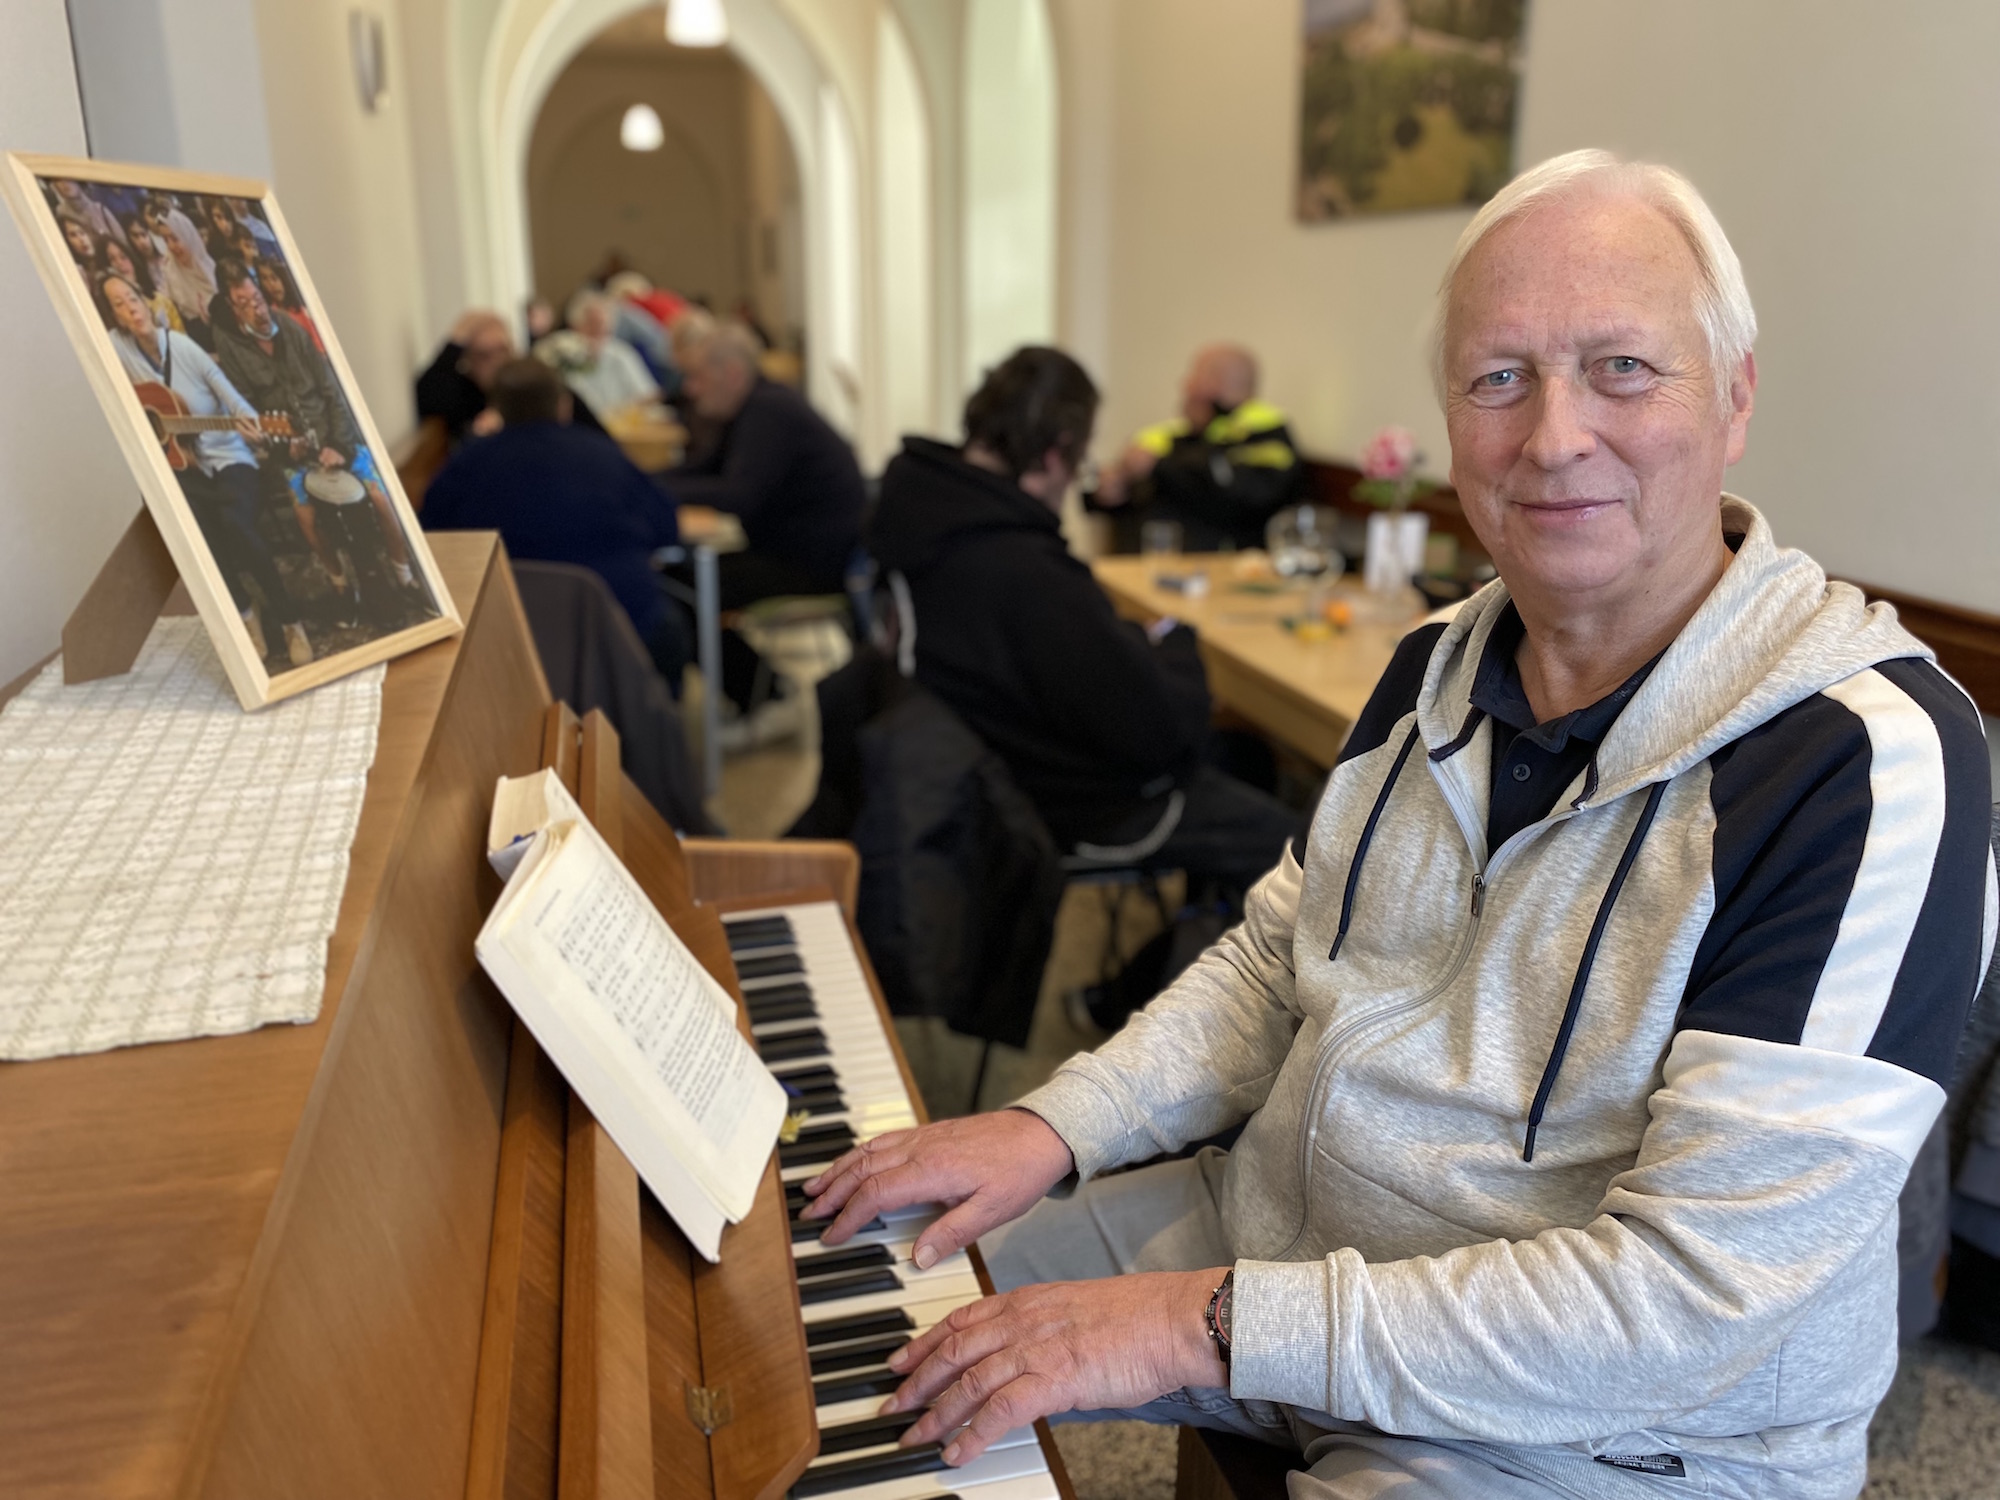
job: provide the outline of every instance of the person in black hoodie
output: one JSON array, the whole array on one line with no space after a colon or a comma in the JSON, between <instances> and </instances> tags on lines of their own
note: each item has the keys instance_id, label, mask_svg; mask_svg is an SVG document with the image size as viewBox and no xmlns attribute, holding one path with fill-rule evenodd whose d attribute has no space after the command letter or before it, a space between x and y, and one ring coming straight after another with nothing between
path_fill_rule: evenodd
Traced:
<instances>
[{"instance_id":1,"label":"person in black hoodie","mask_svg":"<svg viewBox=\"0 0 2000 1500\"><path fill-rule=\"evenodd\" d=\"M1001 757L1064 849L1098 858L1180 869L1239 895L1272 866L1304 821L1278 801L1204 763L1210 702L1193 630L1165 619L1147 631L1118 617L1086 565L1071 555L1059 530L1058 511L1090 441L1099 395L1083 368L1060 350L1026 346L989 373L964 410L965 442L958 448L912 436L886 470L867 545L895 589L905 589L915 624L915 676Z\"/></svg>"}]
</instances>

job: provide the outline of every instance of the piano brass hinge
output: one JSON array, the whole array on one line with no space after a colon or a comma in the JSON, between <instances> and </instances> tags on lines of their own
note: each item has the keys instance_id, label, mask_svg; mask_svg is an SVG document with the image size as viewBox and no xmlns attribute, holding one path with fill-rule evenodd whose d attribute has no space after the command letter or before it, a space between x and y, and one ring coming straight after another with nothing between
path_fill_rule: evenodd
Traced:
<instances>
[{"instance_id":1,"label":"piano brass hinge","mask_svg":"<svg viewBox=\"0 0 2000 1500\"><path fill-rule=\"evenodd\" d=\"M733 1405L728 1388L697 1386L690 1383L686 1387L686 1402L690 1418L705 1435L711 1435L722 1426L730 1422L733 1416Z\"/></svg>"}]
</instances>

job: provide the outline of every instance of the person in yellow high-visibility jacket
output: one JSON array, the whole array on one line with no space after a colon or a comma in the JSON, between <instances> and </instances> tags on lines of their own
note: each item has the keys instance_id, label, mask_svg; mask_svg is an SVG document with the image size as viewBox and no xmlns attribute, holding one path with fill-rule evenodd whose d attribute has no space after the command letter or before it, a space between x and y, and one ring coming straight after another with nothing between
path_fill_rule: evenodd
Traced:
<instances>
[{"instance_id":1,"label":"person in yellow high-visibility jacket","mask_svg":"<svg viewBox=\"0 0 2000 1500\"><path fill-rule=\"evenodd\" d=\"M1257 396L1259 372L1256 359L1248 350L1233 344L1212 344L1197 350L1182 382L1181 415L1136 432L1119 460L1104 471L1094 496L1087 497L1092 509L1124 512L1137 520L1170 519L1182 525L1184 551L1263 546L1265 524L1277 510L1306 500L1309 481L1282 410Z\"/></svg>"}]
</instances>

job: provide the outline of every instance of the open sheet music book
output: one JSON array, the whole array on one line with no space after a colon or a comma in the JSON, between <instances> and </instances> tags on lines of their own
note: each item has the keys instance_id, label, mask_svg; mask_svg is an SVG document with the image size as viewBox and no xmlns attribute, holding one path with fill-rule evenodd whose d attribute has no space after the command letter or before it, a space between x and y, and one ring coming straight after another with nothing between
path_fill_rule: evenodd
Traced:
<instances>
[{"instance_id":1,"label":"open sheet music book","mask_svg":"<svg viewBox=\"0 0 2000 1500\"><path fill-rule=\"evenodd\" d=\"M551 771L500 781L489 829L489 858L508 883L476 940L477 958L540 1044L702 1256L716 1262L723 1225L747 1215L786 1111L786 1095L737 1028L735 1002L679 939Z\"/></svg>"}]
</instances>

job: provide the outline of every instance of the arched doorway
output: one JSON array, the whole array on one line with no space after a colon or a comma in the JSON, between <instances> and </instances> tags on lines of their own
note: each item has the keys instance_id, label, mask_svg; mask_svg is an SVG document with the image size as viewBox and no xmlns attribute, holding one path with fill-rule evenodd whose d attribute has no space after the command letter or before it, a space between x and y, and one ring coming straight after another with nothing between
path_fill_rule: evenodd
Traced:
<instances>
[{"instance_id":1,"label":"arched doorway","mask_svg":"<svg viewBox=\"0 0 2000 1500\"><path fill-rule=\"evenodd\" d=\"M551 86L533 126L525 167L534 290L556 306L613 257L662 285L728 314L743 311L779 346L796 350L802 341L802 244L799 178L786 133L767 92L726 48L679 48L666 41L663 9L654 5L615 20L580 50ZM621 127L634 109L661 128L628 144Z\"/></svg>"}]
</instances>

